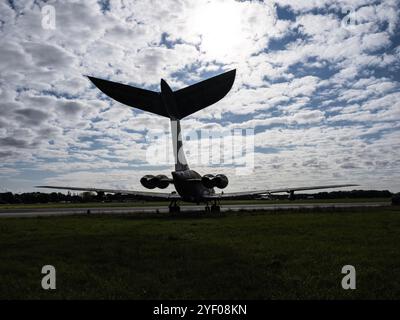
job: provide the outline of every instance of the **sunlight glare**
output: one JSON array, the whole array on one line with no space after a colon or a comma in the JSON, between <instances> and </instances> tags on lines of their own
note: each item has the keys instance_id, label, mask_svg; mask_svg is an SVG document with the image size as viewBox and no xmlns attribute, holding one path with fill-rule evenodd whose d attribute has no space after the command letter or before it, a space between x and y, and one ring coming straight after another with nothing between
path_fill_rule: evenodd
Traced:
<instances>
[{"instance_id":1,"label":"sunlight glare","mask_svg":"<svg viewBox=\"0 0 400 320\"><path fill-rule=\"evenodd\" d=\"M193 31L201 36L201 50L207 55L214 58L221 59L233 56L240 53L241 47L245 42L246 38L241 13L240 3L230 0L226 0L222 1L214 1L201 4L195 11L193 19Z\"/></svg>"}]
</instances>

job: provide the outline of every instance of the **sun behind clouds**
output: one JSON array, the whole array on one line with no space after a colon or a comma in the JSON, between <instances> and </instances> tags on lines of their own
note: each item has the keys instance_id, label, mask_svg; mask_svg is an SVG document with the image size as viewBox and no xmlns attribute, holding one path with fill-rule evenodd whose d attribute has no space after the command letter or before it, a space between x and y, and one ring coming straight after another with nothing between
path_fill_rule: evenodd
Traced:
<instances>
[{"instance_id":1,"label":"sun behind clouds","mask_svg":"<svg viewBox=\"0 0 400 320\"><path fill-rule=\"evenodd\" d=\"M261 41L265 47L267 41L268 29L268 25L273 24L275 19L271 13L269 6L262 4L252 4L230 0L214 1L200 2L194 9L192 14L189 18L190 29L201 38L200 50L209 58L221 61L237 61L250 53L254 53L254 42Z\"/></svg>"}]
</instances>

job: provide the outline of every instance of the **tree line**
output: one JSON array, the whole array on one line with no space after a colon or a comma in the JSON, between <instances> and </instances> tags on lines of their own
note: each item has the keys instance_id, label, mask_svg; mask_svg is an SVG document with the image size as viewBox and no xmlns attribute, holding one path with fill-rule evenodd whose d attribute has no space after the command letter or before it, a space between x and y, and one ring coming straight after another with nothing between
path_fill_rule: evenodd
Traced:
<instances>
[{"instance_id":1,"label":"tree line","mask_svg":"<svg viewBox=\"0 0 400 320\"><path fill-rule=\"evenodd\" d=\"M7 192L5 193L0 193L0 204L25 204L48 203L83 203L88 202L111 201L127 201L132 200L132 197L128 195L114 194L98 194L91 192L73 193L69 192L66 194L60 192L44 193L40 192L22 193L17 193Z\"/></svg>"},{"instance_id":2,"label":"tree line","mask_svg":"<svg viewBox=\"0 0 400 320\"><path fill-rule=\"evenodd\" d=\"M134 201L135 199L132 195L112 194L98 194L91 192L73 193L69 192L66 194L60 192L44 193L40 192L20 193L4 192L6 193L0 193L0 204L25 204L48 203L74 203L95 202L104 201L102 202L123 201ZM388 190L353 190L351 191L343 191L321 192L310 194L296 194L296 199L339 199L350 198L354 199L365 198L389 198L394 195ZM286 199L287 195L273 195L273 198L280 199Z\"/></svg>"}]
</instances>

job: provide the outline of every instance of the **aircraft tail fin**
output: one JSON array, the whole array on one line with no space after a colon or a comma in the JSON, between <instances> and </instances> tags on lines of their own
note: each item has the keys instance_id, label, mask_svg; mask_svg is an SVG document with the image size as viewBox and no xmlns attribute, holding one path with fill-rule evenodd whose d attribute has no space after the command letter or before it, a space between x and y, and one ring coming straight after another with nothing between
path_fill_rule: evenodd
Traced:
<instances>
[{"instance_id":1,"label":"aircraft tail fin","mask_svg":"<svg viewBox=\"0 0 400 320\"><path fill-rule=\"evenodd\" d=\"M166 109L165 109L161 99L160 93L135 87L93 77L88 76L89 80L99 89L105 94L111 98L119 102L132 107L163 116L169 117Z\"/></svg>"},{"instance_id":2,"label":"aircraft tail fin","mask_svg":"<svg viewBox=\"0 0 400 320\"><path fill-rule=\"evenodd\" d=\"M93 84L104 93L115 100L126 105L172 119L182 119L190 115L215 103L224 97L230 90L234 82L236 70L232 70L189 86L171 93L172 97L168 100L171 104L172 100L175 107L166 106L162 98L160 93L135 87L114 82L93 77L88 77Z\"/></svg>"},{"instance_id":3,"label":"aircraft tail fin","mask_svg":"<svg viewBox=\"0 0 400 320\"><path fill-rule=\"evenodd\" d=\"M175 171L184 171L189 169L189 167L184 153L183 146L182 136L180 122L179 120L172 120L171 118L171 130L172 134L173 150L175 162Z\"/></svg>"},{"instance_id":4,"label":"aircraft tail fin","mask_svg":"<svg viewBox=\"0 0 400 320\"><path fill-rule=\"evenodd\" d=\"M217 102L225 96L229 92L233 85L235 77L236 70L232 70L194 84L174 92L174 96L179 114L179 120L209 106Z\"/></svg>"}]
</instances>

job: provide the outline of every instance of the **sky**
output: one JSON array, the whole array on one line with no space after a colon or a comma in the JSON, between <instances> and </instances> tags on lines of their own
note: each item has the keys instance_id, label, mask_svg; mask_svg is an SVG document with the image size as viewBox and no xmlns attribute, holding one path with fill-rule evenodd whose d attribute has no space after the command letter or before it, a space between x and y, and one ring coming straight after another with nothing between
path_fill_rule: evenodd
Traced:
<instances>
[{"instance_id":1,"label":"sky","mask_svg":"<svg viewBox=\"0 0 400 320\"><path fill-rule=\"evenodd\" d=\"M1 0L0 5L0 191L24 192L35 191L34 185L57 185L144 190L139 181L144 174L169 174L173 169L172 162L152 157L154 147L164 147L172 155L168 139L153 139L170 131L168 119L125 106L108 98L92 85L85 74L159 92L160 78L166 79L174 91L227 70L237 69L235 83L227 96L215 104L182 120L182 131L192 136L201 130L229 135L235 130L249 129L253 133L251 155L251 170L239 173L237 169L244 163L199 163L195 154L214 153L212 146L220 146L216 153L225 155L230 147L217 138L185 142L189 165L201 174L227 174L231 182L226 191L237 191L343 183L357 183L360 189L400 191L400 45L399 23L400 1L344 0L278 0L274 1L192 0L29 1Z\"/></svg>"}]
</instances>

